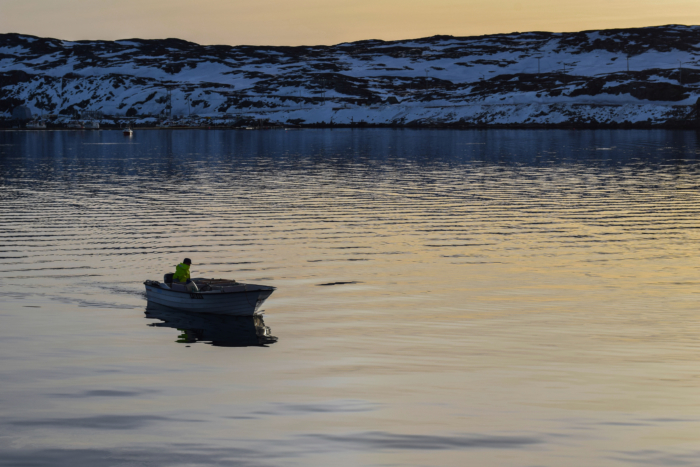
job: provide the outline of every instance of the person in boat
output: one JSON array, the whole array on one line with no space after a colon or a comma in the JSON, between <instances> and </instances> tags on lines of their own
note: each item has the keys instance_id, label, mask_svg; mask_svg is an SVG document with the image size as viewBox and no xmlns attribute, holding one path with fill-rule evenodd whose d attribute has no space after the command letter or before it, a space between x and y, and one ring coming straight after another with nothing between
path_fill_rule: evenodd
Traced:
<instances>
[{"instance_id":1,"label":"person in boat","mask_svg":"<svg viewBox=\"0 0 700 467\"><path fill-rule=\"evenodd\" d=\"M190 271L191 261L189 258L185 258L182 263L176 266L176 271L173 276L173 282L183 283L187 288L188 292L198 292L198 288L196 284L190 279Z\"/></svg>"}]
</instances>

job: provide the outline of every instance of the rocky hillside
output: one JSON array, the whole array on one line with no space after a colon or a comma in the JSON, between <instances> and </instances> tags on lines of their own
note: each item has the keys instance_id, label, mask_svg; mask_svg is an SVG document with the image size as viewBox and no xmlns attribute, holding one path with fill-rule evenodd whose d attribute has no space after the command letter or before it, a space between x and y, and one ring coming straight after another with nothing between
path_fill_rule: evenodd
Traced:
<instances>
[{"instance_id":1,"label":"rocky hillside","mask_svg":"<svg viewBox=\"0 0 700 467\"><path fill-rule=\"evenodd\" d=\"M642 122L659 123L688 118L700 93L700 74L697 63L700 52L700 26L672 26L565 33L532 32L472 37L439 36L401 41L370 40L327 46L278 47L270 46L204 46L176 39L73 42L15 34L0 35L0 116L9 117L13 108L25 104L36 114L70 115L90 109L116 116L200 115L213 117L244 116L280 122L322 123L445 124L529 124Z\"/></svg>"}]
</instances>

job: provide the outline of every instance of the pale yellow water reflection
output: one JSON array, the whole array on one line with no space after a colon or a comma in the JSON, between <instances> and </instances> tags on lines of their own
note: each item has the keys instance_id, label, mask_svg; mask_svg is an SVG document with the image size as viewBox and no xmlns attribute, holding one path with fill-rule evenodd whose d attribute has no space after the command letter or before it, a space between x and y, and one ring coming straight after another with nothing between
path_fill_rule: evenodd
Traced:
<instances>
[{"instance_id":1,"label":"pale yellow water reflection","mask_svg":"<svg viewBox=\"0 0 700 467\"><path fill-rule=\"evenodd\" d=\"M154 465L383 465L585 466L596 465L694 465L699 453L696 440L700 435L698 286L699 184L698 139L694 132L634 131L318 131L290 132L139 132L128 145L96 144L122 142L118 133L0 133L3 224L0 228L2 315L0 338L3 416L0 466L32 462L49 465L113 465L117 462L149 462ZM196 276L232 277L278 287L265 304L264 322L211 324L191 317L155 316L146 310L142 281L161 277L185 256L193 257ZM279 339L271 345L260 338L269 335Z\"/></svg>"}]
</instances>

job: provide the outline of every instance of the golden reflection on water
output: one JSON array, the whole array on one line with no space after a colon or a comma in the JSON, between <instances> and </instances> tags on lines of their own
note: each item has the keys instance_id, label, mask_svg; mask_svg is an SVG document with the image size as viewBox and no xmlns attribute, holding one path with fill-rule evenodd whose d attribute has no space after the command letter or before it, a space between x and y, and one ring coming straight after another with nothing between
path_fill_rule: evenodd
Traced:
<instances>
[{"instance_id":1,"label":"golden reflection on water","mask_svg":"<svg viewBox=\"0 0 700 467\"><path fill-rule=\"evenodd\" d=\"M173 435L219 446L255 445L301 465L368 465L381 462L405 465L613 465L682 463L696 455L700 415L697 362L699 343L697 246L700 227L697 178L700 173L694 134L666 132L340 132L295 133L159 132L143 136L137 157L114 147L91 148L60 160L50 149L29 161L34 141L20 138L17 153L3 147L2 290L6 295L3 355L26 355L3 370L14 377L0 396L17 403L9 419L45 430L44 447L56 446L70 437L57 432L58 419L132 412L157 417L122 432L122 443L108 437L109 429L95 429L83 442L99 446L169 446ZM146 327L143 318L142 280L159 278L185 256L194 257L196 276L232 277L278 287L266 304L265 323L280 340L268 349L176 345L177 329ZM148 394L97 403L65 396L58 405L46 393L82 394L88 386ZM49 135L45 145L69 156L73 136ZM178 146L203 147L209 151L178 153ZM20 430L12 439L25 444L33 436ZM34 395L33 407L17 395L21 390ZM168 424L169 436L151 428ZM108 131L84 139L109 139Z\"/></svg>"}]
</instances>

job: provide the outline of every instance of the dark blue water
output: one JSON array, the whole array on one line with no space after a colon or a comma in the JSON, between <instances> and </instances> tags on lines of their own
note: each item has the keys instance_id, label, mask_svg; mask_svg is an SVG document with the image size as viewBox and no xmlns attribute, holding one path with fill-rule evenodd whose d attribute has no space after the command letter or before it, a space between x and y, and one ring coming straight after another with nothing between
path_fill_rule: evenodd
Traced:
<instances>
[{"instance_id":1,"label":"dark blue water","mask_svg":"<svg viewBox=\"0 0 700 467\"><path fill-rule=\"evenodd\" d=\"M700 142L695 132L647 131L431 131L395 130L193 131L137 131L130 140L118 132L0 132L0 320L0 409L0 466L238 465L585 466L696 465L700 453L694 433L700 428L697 382L700 216ZM193 276L228 278L276 286L262 318L232 319L147 309L142 282L170 272L185 256L193 258Z\"/></svg>"}]
</instances>

